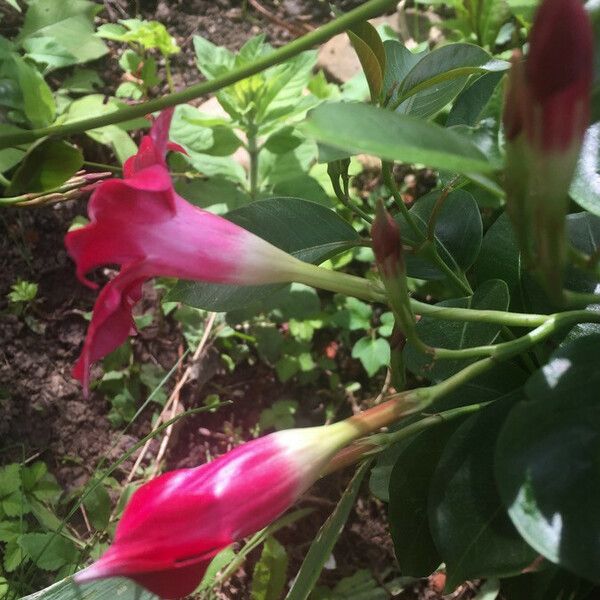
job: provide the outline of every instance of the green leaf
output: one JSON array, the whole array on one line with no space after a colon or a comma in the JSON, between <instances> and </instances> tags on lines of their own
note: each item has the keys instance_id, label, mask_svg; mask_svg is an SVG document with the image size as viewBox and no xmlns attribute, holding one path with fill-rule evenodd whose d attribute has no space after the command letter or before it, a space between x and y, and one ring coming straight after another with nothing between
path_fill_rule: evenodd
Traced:
<instances>
[{"instance_id":1,"label":"green leaf","mask_svg":"<svg viewBox=\"0 0 600 600\"><path fill-rule=\"evenodd\" d=\"M234 153L242 143L231 127L228 121L212 117L204 114L194 107L185 104L177 106L170 129L170 140L183 146L190 155L198 159L197 154L207 154L215 156L228 156Z\"/></svg>"},{"instance_id":2,"label":"green leaf","mask_svg":"<svg viewBox=\"0 0 600 600\"><path fill-rule=\"evenodd\" d=\"M352 351L352 357L360 360L361 363L370 377L374 376L382 367L386 367L390 361L390 349L389 342L382 338L373 338L369 336L365 336L357 341L354 345Z\"/></svg>"},{"instance_id":3,"label":"green leaf","mask_svg":"<svg viewBox=\"0 0 600 600\"><path fill-rule=\"evenodd\" d=\"M449 441L438 464L432 481L428 507L431 531L437 547L446 565L448 574L447 589L452 589L466 579L510 576L518 573L534 561L536 554L520 537L506 514L494 480L494 459L495 441L503 422L512 406L524 395L520 390L481 410L462 424Z\"/></svg>"},{"instance_id":4,"label":"green leaf","mask_svg":"<svg viewBox=\"0 0 600 600\"><path fill-rule=\"evenodd\" d=\"M400 85L410 71L428 52L412 53L404 44L396 40L387 40L383 43L386 57L383 87L383 96L386 104L395 103L398 99L398 91Z\"/></svg>"},{"instance_id":5,"label":"green leaf","mask_svg":"<svg viewBox=\"0 0 600 600\"><path fill-rule=\"evenodd\" d=\"M109 146L115 153L118 159L122 163L128 158L137 152L137 147L125 130L129 123L117 125L111 125L86 131L86 135L99 143ZM66 122L77 121L86 118L91 114L100 115L112 113L119 109L119 104L113 98L107 102L102 94L92 94L76 100L71 103L66 113ZM147 122L132 121L131 124L142 127L147 126Z\"/></svg>"},{"instance_id":6,"label":"green leaf","mask_svg":"<svg viewBox=\"0 0 600 600\"><path fill-rule=\"evenodd\" d=\"M104 485L96 485L92 480L88 485L92 485L93 489L86 495L83 501L89 520L92 525L96 530L103 531L108 527L111 513L111 499Z\"/></svg>"},{"instance_id":7,"label":"green leaf","mask_svg":"<svg viewBox=\"0 0 600 600\"><path fill-rule=\"evenodd\" d=\"M539 572L525 574L518 577L509 578L502 581L501 586L502 597L512 600L547 600L551 599L564 600L595 600L590 593L593 585L561 569L551 566L543 569Z\"/></svg>"},{"instance_id":8,"label":"green leaf","mask_svg":"<svg viewBox=\"0 0 600 600\"><path fill-rule=\"evenodd\" d=\"M19 539L19 544L23 550L40 569L51 571L55 571L67 564L73 563L77 557L77 550L71 541L59 535L52 533L30 533L22 535Z\"/></svg>"},{"instance_id":9,"label":"green leaf","mask_svg":"<svg viewBox=\"0 0 600 600\"><path fill-rule=\"evenodd\" d=\"M597 501L600 490L600 471L598 467L598 449L600 442L600 406L598 402L600 335L591 335L579 338L557 350L546 365L532 376L525 389L530 400L521 402L514 407L504 425L497 444L496 457L496 476L501 496L513 522L525 540L547 559L595 583L600 582L600 514Z\"/></svg>"},{"instance_id":10,"label":"green leaf","mask_svg":"<svg viewBox=\"0 0 600 600\"><path fill-rule=\"evenodd\" d=\"M233 550L231 546L229 546L217 554L211 561L208 566L200 584L196 590L195 593L207 592L214 587L218 573L228 565L236 558L236 554Z\"/></svg>"},{"instance_id":11,"label":"green leaf","mask_svg":"<svg viewBox=\"0 0 600 600\"><path fill-rule=\"evenodd\" d=\"M368 83L372 102L376 104L382 89L386 62L386 54L380 37L375 28L367 21L353 25L347 32L350 41L356 52L361 64Z\"/></svg>"},{"instance_id":12,"label":"green leaf","mask_svg":"<svg viewBox=\"0 0 600 600\"><path fill-rule=\"evenodd\" d=\"M31 58L37 62L47 64L50 69L68 66L97 59L108 53L108 48L94 33L93 19L100 7L96 4L87 0L62 0L58 3L53 0L33 0L29 5L19 37L19 41Z\"/></svg>"},{"instance_id":13,"label":"green leaf","mask_svg":"<svg viewBox=\"0 0 600 600\"><path fill-rule=\"evenodd\" d=\"M448 116L446 123L447 127L459 125L464 125L474 127L479 121L495 92L504 74L501 72L490 72L478 78L461 92L453 106Z\"/></svg>"},{"instance_id":14,"label":"green leaf","mask_svg":"<svg viewBox=\"0 0 600 600\"><path fill-rule=\"evenodd\" d=\"M303 141L303 137L298 134L293 126L287 126L270 135L263 146L273 154L281 154L292 151L300 145Z\"/></svg>"},{"instance_id":15,"label":"green leaf","mask_svg":"<svg viewBox=\"0 0 600 600\"><path fill-rule=\"evenodd\" d=\"M254 569L251 588L251 600L278 600L281 596L286 584L286 575L288 564L288 557L285 548L273 537L269 537L265 540L260 559Z\"/></svg>"},{"instance_id":16,"label":"green leaf","mask_svg":"<svg viewBox=\"0 0 600 600\"><path fill-rule=\"evenodd\" d=\"M581 207L597 216L600 216L600 122L594 124L587 130L576 171L570 190L570 194L574 201Z\"/></svg>"},{"instance_id":17,"label":"green leaf","mask_svg":"<svg viewBox=\"0 0 600 600\"><path fill-rule=\"evenodd\" d=\"M345 221L334 212L318 204L295 198L277 197L255 202L227 214L226 218L252 232L280 248L307 262L319 263L350 247L354 246L359 239L357 232ZM182 302L200 308L217 311L226 311L246 307L267 297L284 286L278 285L256 286L241 286L188 282L178 283L168 296L169 300Z\"/></svg>"},{"instance_id":18,"label":"green leaf","mask_svg":"<svg viewBox=\"0 0 600 600\"><path fill-rule=\"evenodd\" d=\"M518 367L510 363L500 363L492 369L464 384L455 391L448 394L435 402L428 410L432 413L443 411L471 404L495 400L520 387L525 381L528 375ZM398 443L385 450L378 456L376 466L372 469L370 483L371 492L379 499L388 502L391 472L403 449L403 445ZM417 415L404 419L391 429L396 430L407 426L417 420Z\"/></svg>"},{"instance_id":19,"label":"green leaf","mask_svg":"<svg viewBox=\"0 0 600 600\"><path fill-rule=\"evenodd\" d=\"M450 349L459 349L492 344L500 333L502 326L492 323L449 321L425 316L416 325L417 336L429 346ZM405 363L408 369L433 381L442 381L477 359L439 360L432 361L431 357L419 351L409 342L404 351ZM459 307L481 310L495 310L504 311L508 309L510 299L506 284L500 280L489 280L477 288L473 296L440 302L437 306Z\"/></svg>"},{"instance_id":20,"label":"green leaf","mask_svg":"<svg viewBox=\"0 0 600 600\"><path fill-rule=\"evenodd\" d=\"M20 465L16 463L12 463L8 465L0 468L0 498L8 496L19 490L21 486L20 469Z\"/></svg>"},{"instance_id":21,"label":"green leaf","mask_svg":"<svg viewBox=\"0 0 600 600\"><path fill-rule=\"evenodd\" d=\"M338 538L341 534L358 494L362 482L371 465L371 461L366 461L359 468L348 485L334 511L321 528L311 546L287 595L285 600L306 600L314 587L317 581L325 563L329 557Z\"/></svg>"},{"instance_id":22,"label":"green leaf","mask_svg":"<svg viewBox=\"0 0 600 600\"><path fill-rule=\"evenodd\" d=\"M400 102L397 112L426 118L433 115L454 99L463 88L471 75L489 72L504 71L509 67L505 61L496 61L483 49L476 45L461 43L443 45L425 55L411 70L402 81L398 90L398 99L393 104Z\"/></svg>"},{"instance_id":23,"label":"green leaf","mask_svg":"<svg viewBox=\"0 0 600 600\"><path fill-rule=\"evenodd\" d=\"M480 251L482 239L482 224L480 211L475 200L471 194L463 190L456 190L448 195L437 217L435 229L435 241L438 252L443 261L454 271L460 270L465 271L474 263ZM441 192L434 191L420 198L409 211L422 235L427 233L429 220ZM407 274L412 277L427 279L444 279L444 274L427 259L406 253ZM402 215L398 214L396 218L400 226L403 242L416 247L420 246L420 238L417 238Z\"/></svg>"},{"instance_id":24,"label":"green leaf","mask_svg":"<svg viewBox=\"0 0 600 600\"><path fill-rule=\"evenodd\" d=\"M158 597L135 584L132 580L125 578L108 578L81 585L74 584L72 575L44 589L22 598L21 600L83 600L81 598L99 600L111 600L117 598L121 600L157 600Z\"/></svg>"},{"instance_id":25,"label":"green leaf","mask_svg":"<svg viewBox=\"0 0 600 600\"><path fill-rule=\"evenodd\" d=\"M481 151L466 137L458 133L407 115L402 115L369 105L350 103L331 103L322 105L311 111L301 127L305 134L319 142L348 152L370 154L387 160L411 163L420 163L431 167L450 170L459 173L486 173L494 171L495 167Z\"/></svg>"},{"instance_id":26,"label":"green leaf","mask_svg":"<svg viewBox=\"0 0 600 600\"><path fill-rule=\"evenodd\" d=\"M395 554L403 574L418 577L428 577L442 562L430 532L427 510L427 502L431 479L447 441L461 421L452 421L442 425L431 428L409 439L403 445L389 477L389 501L388 516L390 524L390 533L394 542Z\"/></svg>"},{"instance_id":27,"label":"green leaf","mask_svg":"<svg viewBox=\"0 0 600 600\"><path fill-rule=\"evenodd\" d=\"M96 92L98 88L103 85L103 81L95 70L87 68L76 67L71 75L62 83L62 89L69 91L75 94L90 94Z\"/></svg>"},{"instance_id":28,"label":"green leaf","mask_svg":"<svg viewBox=\"0 0 600 600\"><path fill-rule=\"evenodd\" d=\"M501 27L505 23L510 19L511 12L506 0L483 0L478 3L477 14L477 36L481 45L493 48L495 42Z\"/></svg>"},{"instance_id":29,"label":"green leaf","mask_svg":"<svg viewBox=\"0 0 600 600\"><path fill-rule=\"evenodd\" d=\"M52 92L40 73L27 61L13 53L12 58L16 77L23 96L23 111L28 119L34 127L44 127L52 123L55 117L56 111L56 105L53 97Z\"/></svg>"},{"instance_id":30,"label":"green leaf","mask_svg":"<svg viewBox=\"0 0 600 600\"><path fill-rule=\"evenodd\" d=\"M221 215L246 205L252 202L250 196L231 181L217 176L206 179L196 179L188 180L184 178L178 178L175 183L176 192L193 204L216 214Z\"/></svg>"},{"instance_id":31,"label":"green leaf","mask_svg":"<svg viewBox=\"0 0 600 600\"><path fill-rule=\"evenodd\" d=\"M62 140L50 138L46 138L38 141L30 146L23 160L16 171L6 192L7 195L18 195L29 192L42 192L54 189L64 183L80 169L83 164L83 156L80 150L74 146Z\"/></svg>"},{"instance_id":32,"label":"green leaf","mask_svg":"<svg viewBox=\"0 0 600 600\"><path fill-rule=\"evenodd\" d=\"M8 573L14 572L26 559L26 558L22 549L18 542L18 539L8 542L4 548L4 561L3 559L4 570Z\"/></svg>"}]
</instances>

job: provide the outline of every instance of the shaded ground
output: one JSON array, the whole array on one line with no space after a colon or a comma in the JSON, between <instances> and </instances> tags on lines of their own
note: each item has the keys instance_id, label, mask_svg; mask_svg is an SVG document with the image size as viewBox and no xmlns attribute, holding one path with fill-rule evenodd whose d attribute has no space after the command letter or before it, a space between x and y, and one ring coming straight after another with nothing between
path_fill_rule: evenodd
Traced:
<instances>
[{"instance_id":1,"label":"shaded ground","mask_svg":"<svg viewBox=\"0 0 600 600\"><path fill-rule=\"evenodd\" d=\"M64 249L62 239L72 219L86 210L84 200L48 207L28 209L3 209L0 217L0 431L2 463L39 456L68 491L85 483L102 457L115 460L149 431L149 412L124 435L120 436L107 419L108 401L96 392L86 401L69 373L80 349L87 323L82 315L92 308L95 294L77 282L72 264ZM261 0L262 13L251 0L246 19L242 14L242 3L223 0L159 1L141 1L142 16L163 21L184 49L172 65L177 88L193 82L198 78L191 40L196 33L232 49L237 49L250 37L265 30L271 43L280 45L306 29L317 25L328 17L327 3L319 0ZM181 404L187 408L199 405L207 393L218 391L222 399L234 401L232 405L215 414L205 413L183 421L173 433L166 460L166 468L196 465L208 456L222 453L249 435L263 407L269 406L273 398L294 395L293 387L280 384L270 370L261 365L238 369L232 376L224 373L208 352L197 367L197 376L182 390ZM334 552L337 568L324 571L321 582L329 586L365 567L382 584L397 573L383 505L365 493L361 497ZM290 575L296 572L314 536L347 483L350 473L339 473L318 483L300 505L315 508L313 513L278 536L290 553ZM185 344L177 325L168 320L143 331L133 345L139 361L156 360L164 369L171 369ZM7 292L18 277L39 283L39 299L32 310L36 332L21 317L5 314ZM233 600L249 598L248 585L255 556L223 589L220 596ZM408 600L441 598L442 582L439 577L416 584L396 597ZM111 18L125 18L132 3L106 0L106 7ZM108 91L117 87L115 61L109 61L103 69ZM125 462L115 474L121 480L131 471L133 460ZM362 3L358 0L337 2L343 10ZM149 290L144 301L147 307L156 303L156 295ZM153 443L146 462L151 465L159 446ZM306 411L306 418L319 422L319 411ZM467 588L454 598L472 597ZM302 389L302 398L311 395Z\"/></svg>"}]
</instances>

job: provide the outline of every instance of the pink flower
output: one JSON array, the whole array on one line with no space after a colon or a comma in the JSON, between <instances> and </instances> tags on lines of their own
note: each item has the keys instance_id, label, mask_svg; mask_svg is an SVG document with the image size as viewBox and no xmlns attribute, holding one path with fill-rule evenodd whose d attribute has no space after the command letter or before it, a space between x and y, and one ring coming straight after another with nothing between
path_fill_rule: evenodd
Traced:
<instances>
[{"instance_id":1,"label":"pink flower","mask_svg":"<svg viewBox=\"0 0 600 600\"><path fill-rule=\"evenodd\" d=\"M143 281L155 276L178 277L220 283L232 283L246 285L291 281L293 268L298 266L299 261L253 234L227 220L193 206L175 193L164 156L169 145L167 139L172 111L165 111L156 120L149 135L143 138L139 152L124 164L125 179L112 179L102 182L92 195L88 209L90 224L67 234L65 241L69 253L76 262L78 278L91 287L97 287L84 276L99 265L121 264L120 273L106 285L98 296L81 355L74 368L73 375L81 381L87 394L90 365L116 348L135 330L132 315L132 307L140 300Z\"/></svg>"},{"instance_id":2,"label":"pink flower","mask_svg":"<svg viewBox=\"0 0 600 600\"><path fill-rule=\"evenodd\" d=\"M530 48L527 61L524 67L516 56L511 73L504 120L507 139L512 140L524 130L531 145L542 152L563 152L570 149L574 144L579 147L589 120L590 97L593 78L593 34L589 18L580 0L544 0L538 10L530 36Z\"/></svg>"},{"instance_id":3,"label":"pink flower","mask_svg":"<svg viewBox=\"0 0 600 600\"><path fill-rule=\"evenodd\" d=\"M113 544L99 560L75 576L75 581L81 583L105 577L127 576L162 598L176 598L192 593L201 580L208 564L217 553L235 541L258 531L273 521L292 505L305 490L318 478L333 455L360 434L360 429L346 421L331 426L281 431L244 444L210 463L196 468L171 471L145 484L136 491L126 508L117 528Z\"/></svg>"}]
</instances>

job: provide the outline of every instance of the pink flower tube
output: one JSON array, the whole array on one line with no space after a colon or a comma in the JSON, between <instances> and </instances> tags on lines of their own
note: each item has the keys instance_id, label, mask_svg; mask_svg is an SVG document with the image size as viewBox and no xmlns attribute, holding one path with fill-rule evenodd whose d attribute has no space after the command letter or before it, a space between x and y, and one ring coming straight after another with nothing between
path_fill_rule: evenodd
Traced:
<instances>
[{"instance_id":1,"label":"pink flower tube","mask_svg":"<svg viewBox=\"0 0 600 600\"><path fill-rule=\"evenodd\" d=\"M177 277L211 282L250 285L291 281L295 270L303 263L255 235L225 219L193 206L175 193L164 159L168 145L167 140L171 111L164 111L155 122L149 135L143 138L139 152L124 164L124 179L113 179L102 182L92 195L88 209L90 224L67 234L65 241L69 253L76 263L78 278L91 287L97 287L84 276L99 265L116 264L121 266L120 273L105 286L98 297L80 358L73 369L74 376L82 382L87 393L90 364L116 349L134 329L131 309L140 298L143 281L155 276Z\"/></svg>"},{"instance_id":2,"label":"pink flower tube","mask_svg":"<svg viewBox=\"0 0 600 600\"><path fill-rule=\"evenodd\" d=\"M127 576L162 598L177 598L191 593L198 585L211 559L220 551L235 541L258 531L273 521L292 505L320 475L332 456L360 434L361 429L347 421L328 426L281 431L244 444L210 463L196 468L171 471L145 484L136 491L126 508L117 528L113 544L101 558L75 576L75 582L82 583L105 577Z\"/></svg>"}]
</instances>

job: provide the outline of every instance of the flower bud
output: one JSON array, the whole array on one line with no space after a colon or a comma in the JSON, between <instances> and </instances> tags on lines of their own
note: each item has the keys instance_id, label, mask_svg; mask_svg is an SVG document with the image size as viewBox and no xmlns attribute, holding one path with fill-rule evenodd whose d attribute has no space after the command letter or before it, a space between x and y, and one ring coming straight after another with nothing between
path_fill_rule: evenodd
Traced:
<instances>
[{"instance_id":1,"label":"flower bud","mask_svg":"<svg viewBox=\"0 0 600 600\"><path fill-rule=\"evenodd\" d=\"M377 204L376 209L376 216L371 229L371 234L373 242L373 248L378 266L384 278L399 276L398 275L405 272L405 268L402 251L402 246L400 230L398 224L392 216L386 209L381 199Z\"/></svg>"},{"instance_id":2,"label":"flower bud","mask_svg":"<svg viewBox=\"0 0 600 600\"><path fill-rule=\"evenodd\" d=\"M527 264L537 272L548 294L557 301L561 299L566 255L566 247L564 222L568 206L568 192L589 118L593 63L593 36L590 22L580 0L543 0L536 15L530 38L530 48L527 60L524 64L518 51L513 56L513 65L509 76L503 121L507 142L506 175L507 209L515 228L520 246Z\"/></svg>"},{"instance_id":3,"label":"flower bud","mask_svg":"<svg viewBox=\"0 0 600 600\"><path fill-rule=\"evenodd\" d=\"M281 431L241 445L230 452L200 467L169 472L141 486L132 497L118 525L113 543L101 558L75 576L75 581L81 583L105 577L127 576L162 598L177 598L192 593L200 582L211 558L235 541L258 531L273 521L292 505L316 480L334 454L359 435L358 427L346 421L329 426Z\"/></svg>"}]
</instances>

